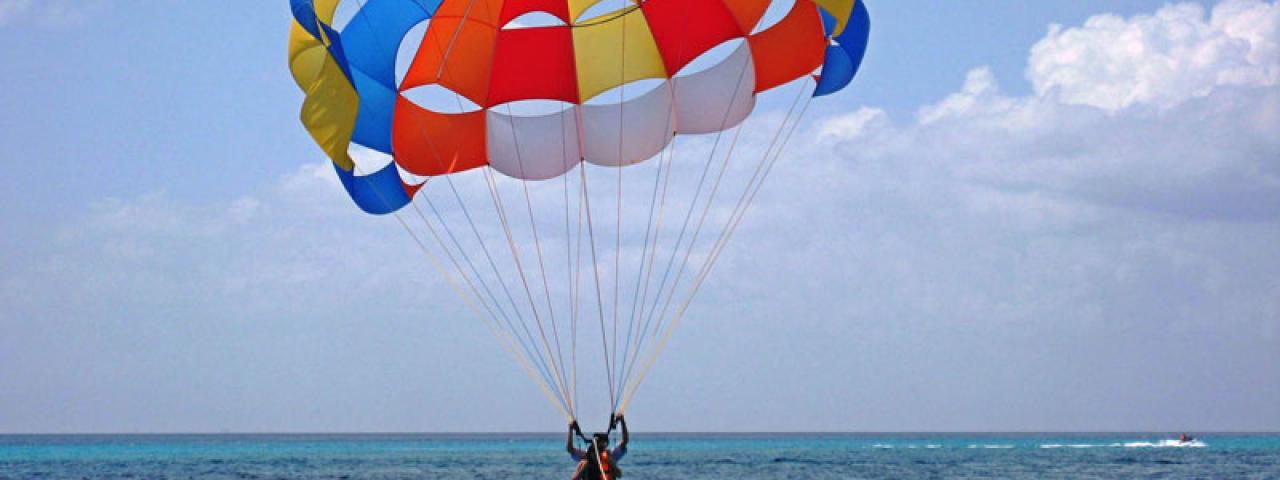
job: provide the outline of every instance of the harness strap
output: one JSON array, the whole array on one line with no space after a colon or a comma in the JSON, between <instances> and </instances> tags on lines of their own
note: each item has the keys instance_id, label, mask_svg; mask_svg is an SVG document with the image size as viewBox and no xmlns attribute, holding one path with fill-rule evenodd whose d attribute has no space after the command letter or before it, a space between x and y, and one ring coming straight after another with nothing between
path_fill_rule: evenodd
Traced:
<instances>
[{"instance_id":1,"label":"harness strap","mask_svg":"<svg viewBox=\"0 0 1280 480\"><path fill-rule=\"evenodd\" d=\"M612 480L608 468L605 464L605 458L607 458L607 454L603 454L599 445L593 437L592 443L596 455L597 465L600 471L601 477L604 480Z\"/></svg>"}]
</instances>

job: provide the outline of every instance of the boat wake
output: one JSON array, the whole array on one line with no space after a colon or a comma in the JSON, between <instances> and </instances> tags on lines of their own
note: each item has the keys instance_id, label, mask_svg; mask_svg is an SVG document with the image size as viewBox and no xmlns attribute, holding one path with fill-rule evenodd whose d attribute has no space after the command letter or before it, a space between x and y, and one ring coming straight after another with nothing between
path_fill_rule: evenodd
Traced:
<instances>
[{"instance_id":1,"label":"boat wake","mask_svg":"<svg viewBox=\"0 0 1280 480\"><path fill-rule=\"evenodd\" d=\"M1046 449L1065 448L1075 448L1079 449L1090 448L1203 448L1208 446L1202 440L1192 440L1184 442L1173 439L1152 442L1146 441L1100 444L1046 444L1040 445L1040 448Z\"/></svg>"},{"instance_id":2,"label":"boat wake","mask_svg":"<svg viewBox=\"0 0 1280 480\"><path fill-rule=\"evenodd\" d=\"M1132 449L1163 448L1204 448L1208 445L1199 439L1192 439L1184 442L1176 439L1164 439L1166 440L1117 442L1099 443L1047 443L1043 444L1029 443L971 443L958 445L954 444L895 444L879 443L871 445L870 448L879 450L884 449L906 449L910 450L921 449L1018 449L1030 448L1051 449L1119 449L1123 448Z\"/></svg>"}]
</instances>

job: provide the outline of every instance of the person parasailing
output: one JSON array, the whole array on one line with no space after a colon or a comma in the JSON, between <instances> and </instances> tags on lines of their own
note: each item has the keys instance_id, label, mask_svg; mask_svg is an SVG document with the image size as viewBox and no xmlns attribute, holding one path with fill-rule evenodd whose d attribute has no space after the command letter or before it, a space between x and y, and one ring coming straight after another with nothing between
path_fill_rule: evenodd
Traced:
<instances>
[{"instance_id":1,"label":"person parasailing","mask_svg":"<svg viewBox=\"0 0 1280 480\"><path fill-rule=\"evenodd\" d=\"M797 130L812 99L836 93L851 84L865 56L871 27L865 0L678 0L629 2L611 13L591 6L601 1L403 0L289 0L288 68L304 96L299 118L333 168L337 183L363 213L394 216L433 270L431 279L443 279L477 320L483 323L565 418L574 419L582 399L577 397L578 338L597 324L605 363L587 374L607 377L611 412L625 411ZM569 446L587 478L620 478L616 463L626 452L626 422L616 414L607 432L590 439L571 423ZM787 87L796 95L781 122L763 121L773 133L759 156L734 148L762 94ZM559 19L555 25L513 28L524 15L537 11ZM697 138L714 135L709 149L676 149L676 138ZM634 195L649 205L649 215L625 215L624 198ZM592 204L614 196L615 216L593 219ZM561 195L530 194L531 186L557 178ZM639 257L623 253L639 231L645 231ZM542 113L514 114L512 105L556 108ZM609 433L621 422L623 440L610 451ZM654 166L653 175L622 174L645 162ZM612 252L608 247L602 224L613 223ZM612 296L601 277L602 269L613 273ZM525 200L522 208L503 206L513 194ZM669 184L675 212L664 218ZM593 448L573 449L573 434ZM563 235L538 230L562 223ZM766 26L765 13L786 9ZM566 362L560 345L567 336L570 362ZM634 274L634 289L624 288L623 277ZM563 275L545 267L565 261ZM611 255L613 269L601 267Z\"/></svg>"},{"instance_id":2,"label":"person parasailing","mask_svg":"<svg viewBox=\"0 0 1280 480\"><path fill-rule=\"evenodd\" d=\"M576 480L611 480L623 477L623 473L617 464L626 454L629 441L629 433L625 419L622 414L614 414L611 419L609 432L595 433L590 439L583 433L576 420L570 423L566 444L566 450L578 464L571 479ZM617 426L621 427L622 439L615 448L609 449L609 433ZM576 448L574 441L575 433L588 446L585 450Z\"/></svg>"}]
</instances>

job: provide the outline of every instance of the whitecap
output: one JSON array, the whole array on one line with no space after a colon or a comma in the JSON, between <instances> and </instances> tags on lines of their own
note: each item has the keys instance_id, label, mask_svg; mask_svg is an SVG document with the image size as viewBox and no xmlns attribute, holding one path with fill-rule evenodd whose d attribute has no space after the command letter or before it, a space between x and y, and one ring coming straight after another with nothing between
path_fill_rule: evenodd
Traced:
<instances>
[{"instance_id":1,"label":"whitecap","mask_svg":"<svg viewBox=\"0 0 1280 480\"><path fill-rule=\"evenodd\" d=\"M1086 444L1044 444L1039 447L1045 449L1068 448L1074 448L1078 449L1089 448L1096 448L1105 447L1108 445Z\"/></svg>"}]
</instances>

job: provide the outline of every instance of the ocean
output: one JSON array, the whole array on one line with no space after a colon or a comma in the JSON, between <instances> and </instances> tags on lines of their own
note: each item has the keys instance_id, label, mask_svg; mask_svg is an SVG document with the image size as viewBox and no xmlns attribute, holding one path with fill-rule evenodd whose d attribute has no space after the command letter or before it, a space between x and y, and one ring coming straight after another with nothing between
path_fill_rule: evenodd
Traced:
<instances>
[{"instance_id":1,"label":"ocean","mask_svg":"<svg viewBox=\"0 0 1280 480\"><path fill-rule=\"evenodd\" d=\"M700 478L737 479L1023 478L1032 479L1077 478L1116 479L1151 478L1280 479L1280 434L1203 434L1187 445L1171 440L1176 434L1135 433L1123 434L636 434L621 466L625 478L642 479ZM568 479L574 466L563 450L563 434L227 435L0 435L0 479L102 478L107 479L478 479Z\"/></svg>"}]
</instances>

